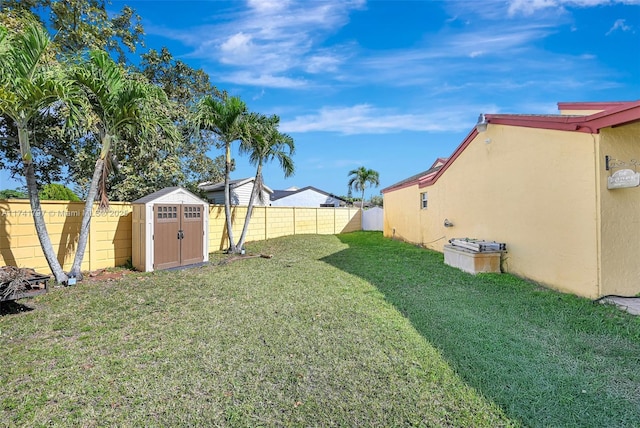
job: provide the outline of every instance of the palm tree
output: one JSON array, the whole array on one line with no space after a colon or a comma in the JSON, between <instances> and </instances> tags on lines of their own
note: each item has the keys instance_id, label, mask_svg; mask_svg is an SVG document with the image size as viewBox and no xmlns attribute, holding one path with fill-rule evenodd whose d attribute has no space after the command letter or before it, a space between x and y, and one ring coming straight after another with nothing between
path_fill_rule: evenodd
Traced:
<instances>
[{"instance_id":1,"label":"palm tree","mask_svg":"<svg viewBox=\"0 0 640 428\"><path fill-rule=\"evenodd\" d=\"M364 204L364 199L365 189L367 188L367 184L369 184L376 187L379 186L379 173L376 171L371 169L367 169L363 166L356 169L350 171L348 174L350 177L348 184L350 190L352 187L354 190L362 192L361 207L362 209Z\"/></svg>"},{"instance_id":2,"label":"palm tree","mask_svg":"<svg viewBox=\"0 0 640 428\"><path fill-rule=\"evenodd\" d=\"M264 203L263 199L264 193L264 183L262 173L263 164L274 160L278 161L284 173L285 178L291 176L294 172L294 164L291 156L296 152L293 138L278 131L279 117L275 115L268 117L251 113L247 122L248 132L250 137L245 145L240 148L241 153L249 153L249 162L257 167L254 183L241 236L237 246L240 251L244 245L246 234L248 230L253 207L256 199Z\"/></svg>"},{"instance_id":3,"label":"palm tree","mask_svg":"<svg viewBox=\"0 0 640 428\"><path fill-rule=\"evenodd\" d=\"M233 239L230 193L229 182L232 165L231 146L233 142L239 140L244 143L247 137L243 127L248 113L246 105L239 97L224 97L220 99L207 95L198 102L193 113L192 121L196 129L210 131L218 137L225 149L225 166L224 189L225 211L227 234L229 241L229 251L233 253L238 251Z\"/></svg>"},{"instance_id":4,"label":"palm tree","mask_svg":"<svg viewBox=\"0 0 640 428\"><path fill-rule=\"evenodd\" d=\"M99 195L101 209L108 208L106 185L113 158L112 151L116 143L127 136L135 133L142 142L151 138L158 129L167 136L174 140L178 138L176 129L168 117L160 114L155 106L168 102L165 93L158 87L143 81L130 78L119 65L114 62L105 51L95 50L89 52L88 61L79 63L74 71L75 80L84 88L90 103L93 116L90 121L94 122L100 148L100 153L96 161L86 200L76 253L70 274L81 278L81 266L88 238L94 202Z\"/></svg>"},{"instance_id":5,"label":"palm tree","mask_svg":"<svg viewBox=\"0 0 640 428\"><path fill-rule=\"evenodd\" d=\"M30 138L30 126L43 112L63 104L68 111L67 125L72 125L77 115L77 107L81 102L82 96L71 80L66 77L62 69L50 53L49 47L51 42L48 33L39 23L29 19L26 24L23 32L15 34L11 37L5 37L7 30L0 30L3 35L0 50L0 113L5 114L13 121L18 131L19 148L35 227L45 258L57 282L62 283L68 279L57 258L49 236L41 209Z\"/></svg>"}]
</instances>

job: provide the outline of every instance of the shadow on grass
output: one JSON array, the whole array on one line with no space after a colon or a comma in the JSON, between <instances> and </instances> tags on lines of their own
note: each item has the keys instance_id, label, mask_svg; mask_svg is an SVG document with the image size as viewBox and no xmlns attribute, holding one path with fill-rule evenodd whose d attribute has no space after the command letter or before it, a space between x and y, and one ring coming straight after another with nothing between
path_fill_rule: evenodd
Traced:
<instances>
[{"instance_id":1,"label":"shadow on grass","mask_svg":"<svg viewBox=\"0 0 640 428\"><path fill-rule=\"evenodd\" d=\"M522 421L526 426L640 426L640 320L609 306L593 304L590 300L552 291L509 275L489 274L474 276L444 265L442 254L384 238L377 232L338 235L339 239L350 247L321 259L342 270L365 279L380 291L444 357L465 381L501 407L510 418Z\"/></svg>"},{"instance_id":2,"label":"shadow on grass","mask_svg":"<svg viewBox=\"0 0 640 428\"><path fill-rule=\"evenodd\" d=\"M24 312L28 312L33 310L33 308L15 301L4 301L0 303L0 316L13 315Z\"/></svg>"}]
</instances>

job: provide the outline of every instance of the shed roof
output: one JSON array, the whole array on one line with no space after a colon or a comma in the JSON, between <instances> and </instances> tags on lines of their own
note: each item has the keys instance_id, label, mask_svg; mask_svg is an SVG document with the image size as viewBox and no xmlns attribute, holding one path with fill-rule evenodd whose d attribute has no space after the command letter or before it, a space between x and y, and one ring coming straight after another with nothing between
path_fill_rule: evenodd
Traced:
<instances>
[{"instance_id":1,"label":"shed roof","mask_svg":"<svg viewBox=\"0 0 640 428\"><path fill-rule=\"evenodd\" d=\"M184 188L180 186L174 186L172 187L167 187L147 195L132 202L132 204L146 204L169 195L173 193L177 193L186 194L200 201L204 204L209 204L200 198L196 195Z\"/></svg>"}]
</instances>

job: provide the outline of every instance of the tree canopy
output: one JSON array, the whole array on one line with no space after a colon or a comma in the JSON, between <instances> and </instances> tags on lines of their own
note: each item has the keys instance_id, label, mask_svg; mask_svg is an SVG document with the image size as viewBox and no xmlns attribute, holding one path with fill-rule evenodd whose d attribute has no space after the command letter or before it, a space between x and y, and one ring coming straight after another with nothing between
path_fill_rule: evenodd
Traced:
<instances>
[{"instance_id":1,"label":"tree canopy","mask_svg":"<svg viewBox=\"0 0 640 428\"><path fill-rule=\"evenodd\" d=\"M171 119L178 128L182 138L169 140L159 133L154 150L141 150L139 136L132 133L111 150L116 161L107 181L106 193L110 199L130 201L167 186L181 185L197 192L197 184L204 181L217 181L223 179L224 161L222 156L211 158L206 154L216 143L215 139L192 133L188 123L189 107L206 94L219 92L210 82L207 74L173 58L168 49L151 50L138 56L136 68L127 61L143 44L144 31L140 18L131 7L124 6L118 14L107 13L105 0L69 0L65 1L43 0L0 1L0 25L4 25L10 33L20 33L26 26L26 22L36 19L45 24L55 36L51 44L48 61L68 64L81 63L89 50L101 49L109 52L122 64L128 64L126 72L130 78L150 83L164 90L169 101L162 104L165 116ZM38 183L64 182L70 184L81 195L87 194L94 167L95 159L101 149L100 139L92 119L86 122L84 132L72 136L65 132L65 112L54 105L46 110L40 110L38 118L30 123L31 147L35 177ZM4 114L0 118L0 168L10 171L14 177L24 176L20 155L14 148L18 138L18 131L14 121Z\"/></svg>"},{"instance_id":2,"label":"tree canopy","mask_svg":"<svg viewBox=\"0 0 640 428\"><path fill-rule=\"evenodd\" d=\"M8 140L7 146L13 151L19 153L18 163L22 166L27 188L35 229L46 259L57 281L64 282L68 279L53 249L41 208L33 155L31 126L35 123L39 123L42 115L54 111L65 110L66 121L72 125L76 125L75 121L79 114L79 107L83 102L81 95L72 81L56 61L51 59L50 39L46 31L39 23L32 19L24 21L26 25L23 31L7 34L5 29L0 27L0 113L4 114L6 123L11 124L17 132L18 139Z\"/></svg>"},{"instance_id":3,"label":"tree canopy","mask_svg":"<svg viewBox=\"0 0 640 428\"><path fill-rule=\"evenodd\" d=\"M58 52L65 55L71 55L86 49L103 49L116 55L119 62L123 63L127 62L127 53L134 53L137 47L142 45L144 32L140 16L136 14L134 9L125 5L119 13L109 17L106 7L107 2L103 0L3 0L0 4L0 11L9 16L28 12L36 17L56 35L54 43Z\"/></svg>"},{"instance_id":4,"label":"tree canopy","mask_svg":"<svg viewBox=\"0 0 640 428\"><path fill-rule=\"evenodd\" d=\"M43 186L41 191L39 192L39 196L41 200L59 200L77 202L81 200L72 190L65 186L60 184L55 183L51 183Z\"/></svg>"},{"instance_id":5,"label":"tree canopy","mask_svg":"<svg viewBox=\"0 0 640 428\"><path fill-rule=\"evenodd\" d=\"M97 188L101 188L102 202L112 199L131 201L164 187L180 185L197 191L198 182L225 180L225 211L230 248L235 251L232 231L229 192L230 173L233 169L232 144L238 140L257 170L256 181L261 182L262 163L278 160L286 176L293 172L293 139L277 130L279 118L249 113L245 103L212 85L207 74L173 57L167 48L149 51L141 56L138 67L132 66L127 57L143 44L143 29L133 8L124 6L119 14L109 15L104 0L0 0L0 167L25 178L36 230L45 256L58 282L65 282L69 277L62 269L51 244L40 206L40 198L74 198L73 192L54 181L72 182L86 200L76 254L69 276L79 276ZM206 154L213 147L224 150L224 155L211 159Z\"/></svg>"},{"instance_id":6,"label":"tree canopy","mask_svg":"<svg viewBox=\"0 0 640 428\"><path fill-rule=\"evenodd\" d=\"M28 196L26 191L19 189L2 189L4 190L0 190L0 199L26 199Z\"/></svg>"}]
</instances>

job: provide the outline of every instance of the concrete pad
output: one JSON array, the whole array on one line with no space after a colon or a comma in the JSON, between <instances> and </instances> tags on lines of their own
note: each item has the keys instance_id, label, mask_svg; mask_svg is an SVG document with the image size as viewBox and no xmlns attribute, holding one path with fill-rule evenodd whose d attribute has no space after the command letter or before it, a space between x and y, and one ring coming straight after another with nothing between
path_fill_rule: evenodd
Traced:
<instances>
[{"instance_id":1,"label":"concrete pad","mask_svg":"<svg viewBox=\"0 0 640 428\"><path fill-rule=\"evenodd\" d=\"M600 303L605 303L614 304L621 309L626 311L634 315L640 315L640 297L630 297L612 296L601 298Z\"/></svg>"}]
</instances>

